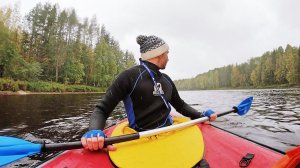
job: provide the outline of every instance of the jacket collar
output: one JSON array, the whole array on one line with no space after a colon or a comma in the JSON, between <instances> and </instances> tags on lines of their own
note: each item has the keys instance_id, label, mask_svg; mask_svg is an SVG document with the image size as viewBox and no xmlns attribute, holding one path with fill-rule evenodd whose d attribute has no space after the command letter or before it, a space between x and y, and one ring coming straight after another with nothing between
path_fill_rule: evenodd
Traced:
<instances>
[{"instance_id":1,"label":"jacket collar","mask_svg":"<svg viewBox=\"0 0 300 168\"><path fill-rule=\"evenodd\" d=\"M151 70L156 73L160 73L159 69L160 69L158 66L152 63L145 60L141 60L141 59L139 60L146 64L147 67Z\"/></svg>"}]
</instances>

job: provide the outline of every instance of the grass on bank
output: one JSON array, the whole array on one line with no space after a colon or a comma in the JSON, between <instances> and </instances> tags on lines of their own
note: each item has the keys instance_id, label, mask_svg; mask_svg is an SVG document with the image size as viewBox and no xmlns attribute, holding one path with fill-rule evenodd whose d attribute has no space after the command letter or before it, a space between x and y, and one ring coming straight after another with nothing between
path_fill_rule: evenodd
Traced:
<instances>
[{"instance_id":1,"label":"grass on bank","mask_svg":"<svg viewBox=\"0 0 300 168\"><path fill-rule=\"evenodd\" d=\"M36 81L30 81L32 82L26 81L15 81L11 79L0 78L0 91L11 91L16 92L20 90L24 91L39 92L104 92L105 88L94 87L90 86L82 85L69 85L52 82Z\"/></svg>"},{"instance_id":2,"label":"grass on bank","mask_svg":"<svg viewBox=\"0 0 300 168\"><path fill-rule=\"evenodd\" d=\"M185 91L202 90L237 90L254 89L279 89L296 88L300 88L300 85L281 84L276 84L278 85L272 84L274 85L269 85L253 86L237 87L226 87L214 88L210 88L194 89L183 89L181 88L177 90L181 91Z\"/></svg>"}]
</instances>

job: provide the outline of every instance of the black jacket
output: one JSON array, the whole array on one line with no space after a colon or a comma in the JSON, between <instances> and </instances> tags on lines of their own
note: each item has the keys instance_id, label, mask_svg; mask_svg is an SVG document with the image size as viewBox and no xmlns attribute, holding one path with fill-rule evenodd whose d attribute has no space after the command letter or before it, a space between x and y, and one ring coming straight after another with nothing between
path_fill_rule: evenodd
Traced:
<instances>
[{"instance_id":1,"label":"black jacket","mask_svg":"<svg viewBox=\"0 0 300 168\"><path fill-rule=\"evenodd\" d=\"M172 124L168 118L170 111L160 96L155 96L153 92L154 90L154 84L147 70L141 65L137 65L121 73L108 89L102 100L97 104L90 121L90 130L95 129L103 130L105 125L105 121L116 106L121 100L123 100L125 107L130 126L130 127L139 131L156 128ZM166 101L167 101L180 113L193 119L202 117L202 114L184 102L180 97L174 84L168 75L161 73L156 65L146 61L144 62L154 75L156 82L161 84L162 89L164 93L163 95Z\"/></svg>"}]
</instances>

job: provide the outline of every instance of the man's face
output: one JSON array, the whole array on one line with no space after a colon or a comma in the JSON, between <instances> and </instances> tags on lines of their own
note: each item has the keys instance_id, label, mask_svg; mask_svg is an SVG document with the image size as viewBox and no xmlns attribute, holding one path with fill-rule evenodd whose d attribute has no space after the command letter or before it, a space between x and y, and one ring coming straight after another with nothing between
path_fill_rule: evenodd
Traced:
<instances>
[{"instance_id":1,"label":"man's face","mask_svg":"<svg viewBox=\"0 0 300 168\"><path fill-rule=\"evenodd\" d=\"M168 56L169 51L165 52L163 55L162 53L161 60L161 67L159 68L164 69L165 69L168 61L169 61Z\"/></svg>"}]
</instances>

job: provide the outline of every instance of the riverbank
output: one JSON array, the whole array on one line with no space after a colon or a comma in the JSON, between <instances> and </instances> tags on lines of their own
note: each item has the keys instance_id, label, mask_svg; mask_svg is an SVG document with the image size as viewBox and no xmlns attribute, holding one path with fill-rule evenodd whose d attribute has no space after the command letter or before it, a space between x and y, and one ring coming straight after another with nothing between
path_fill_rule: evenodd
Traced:
<instances>
[{"instance_id":1,"label":"riverbank","mask_svg":"<svg viewBox=\"0 0 300 168\"><path fill-rule=\"evenodd\" d=\"M300 85L294 85L283 84L279 85L269 85L254 87L255 86L243 87L234 87L236 88L228 87L216 88L198 89L179 89L179 91L185 91L202 90L248 90L265 89L287 89L300 88Z\"/></svg>"},{"instance_id":2,"label":"riverbank","mask_svg":"<svg viewBox=\"0 0 300 168\"><path fill-rule=\"evenodd\" d=\"M11 91L0 91L0 96L3 95L35 95L50 94L103 94L106 92L36 92L24 91L20 90L15 92Z\"/></svg>"},{"instance_id":3,"label":"riverbank","mask_svg":"<svg viewBox=\"0 0 300 168\"><path fill-rule=\"evenodd\" d=\"M75 84L63 84L54 82L38 81L17 81L10 79L0 78L0 95L16 95L37 94L55 94L76 93L99 93L104 92L107 88L91 86Z\"/></svg>"}]
</instances>

